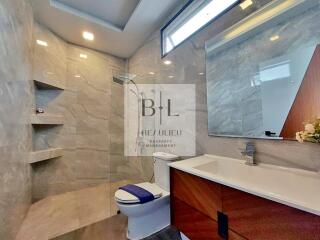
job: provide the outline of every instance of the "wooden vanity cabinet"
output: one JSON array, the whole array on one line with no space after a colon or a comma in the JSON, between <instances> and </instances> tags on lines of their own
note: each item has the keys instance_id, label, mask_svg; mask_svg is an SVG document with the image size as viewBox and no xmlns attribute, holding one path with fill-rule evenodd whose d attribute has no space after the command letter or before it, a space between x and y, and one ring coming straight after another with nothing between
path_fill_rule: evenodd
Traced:
<instances>
[{"instance_id":1,"label":"wooden vanity cabinet","mask_svg":"<svg viewBox=\"0 0 320 240\"><path fill-rule=\"evenodd\" d=\"M229 227L235 231L248 239L271 240L320 240L320 217L291 207L250 194L231 188L224 186L222 191L223 213L228 216Z\"/></svg>"},{"instance_id":2,"label":"wooden vanity cabinet","mask_svg":"<svg viewBox=\"0 0 320 240\"><path fill-rule=\"evenodd\" d=\"M183 201L175 197L171 197L172 219L172 224L184 233L189 239L194 240L220 240L225 239L218 235L218 223L214 220L209 217L196 209L192 207ZM228 230L229 240L244 240L247 239L242 237L236 233L231 230Z\"/></svg>"},{"instance_id":3,"label":"wooden vanity cabinet","mask_svg":"<svg viewBox=\"0 0 320 240\"><path fill-rule=\"evenodd\" d=\"M247 193L229 187L171 168L170 172L171 178L171 208L172 224L182 231L188 237L192 240L230 239L235 240L251 239L256 240L320 240L320 217L316 215L312 214ZM227 217L227 226L221 226L228 229L228 237L223 237L218 234L218 220L218 211Z\"/></svg>"}]
</instances>

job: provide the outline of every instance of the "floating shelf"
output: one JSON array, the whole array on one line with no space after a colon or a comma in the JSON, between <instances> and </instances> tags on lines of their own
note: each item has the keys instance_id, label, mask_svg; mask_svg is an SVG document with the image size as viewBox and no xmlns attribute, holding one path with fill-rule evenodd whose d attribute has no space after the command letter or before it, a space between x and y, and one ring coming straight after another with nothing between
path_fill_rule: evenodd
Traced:
<instances>
[{"instance_id":1,"label":"floating shelf","mask_svg":"<svg viewBox=\"0 0 320 240\"><path fill-rule=\"evenodd\" d=\"M63 84L53 82L49 82L45 81L34 80L34 82L38 89L47 90L64 90L65 88L65 86L61 85Z\"/></svg>"},{"instance_id":2,"label":"floating shelf","mask_svg":"<svg viewBox=\"0 0 320 240\"><path fill-rule=\"evenodd\" d=\"M63 155L63 149L61 148L52 148L50 149L44 150L32 152L30 154L28 162L30 163L34 163L47 160L54 158L59 157Z\"/></svg>"},{"instance_id":3,"label":"floating shelf","mask_svg":"<svg viewBox=\"0 0 320 240\"><path fill-rule=\"evenodd\" d=\"M61 115L57 115L41 114L33 114L31 117L31 124L34 125L63 125L64 123L64 119Z\"/></svg>"}]
</instances>

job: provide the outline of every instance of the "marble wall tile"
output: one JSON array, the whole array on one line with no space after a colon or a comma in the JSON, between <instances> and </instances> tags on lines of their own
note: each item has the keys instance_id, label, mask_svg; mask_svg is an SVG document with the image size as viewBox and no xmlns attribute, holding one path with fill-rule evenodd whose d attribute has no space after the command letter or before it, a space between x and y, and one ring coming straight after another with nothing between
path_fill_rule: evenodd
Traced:
<instances>
[{"instance_id":1,"label":"marble wall tile","mask_svg":"<svg viewBox=\"0 0 320 240\"><path fill-rule=\"evenodd\" d=\"M124 131L120 128L115 136L111 138L110 126L111 122L119 124L118 118L113 119L112 111L112 77L114 71L125 72L125 61L121 59L84 48L69 44L53 34L42 26L37 25L35 32L35 39L45 39L52 48L56 48L60 51L35 51L39 63L44 58L43 64L37 67L35 76L43 76L42 72L53 71L60 77L55 80L67 87L64 91L40 90L36 92L36 98L37 106L44 108L46 112L54 114L61 114L66 118L65 125L51 128L43 127L35 128L35 148L40 149L51 147L60 147L65 149L62 157L42 163L34 165L33 188L33 199L37 200L47 196L92 186L105 182L109 182L112 167L110 161L110 153L115 152L123 155L123 138L118 134ZM117 103L123 100L123 93L120 97L117 91L113 95ZM79 54L85 54L87 58L81 58ZM44 79L48 82L53 79Z\"/></svg>"},{"instance_id":2,"label":"marble wall tile","mask_svg":"<svg viewBox=\"0 0 320 240\"><path fill-rule=\"evenodd\" d=\"M31 135L32 131L29 119L31 113L34 106L34 93L33 85L31 81L32 65L32 36L33 18L32 11L29 1L21 0L4 0L0 2L0 116L0 190L0 239L13 240L19 229L22 222L31 203L31 170L27 160L32 147Z\"/></svg>"},{"instance_id":3,"label":"marble wall tile","mask_svg":"<svg viewBox=\"0 0 320 240\"><path fill-rule=\"evenodd\" d=\"M109 174L111 166L109 164L109 151L107 150L103 151L88 149L89 148L86 148L82 149L78 149L76 152L76 157L75 161L76 163L75 168L75 172L77 179L93 179L91 180L98 179L102 179L109 180Z\"/></svg>"},{"instance_id":4,"label":"marble wall tile","mask_svg":"<svg viewBox=\"0 0 320 240\"><path fill-rule=\"evenodd\" d=\"M65 85L66 73L67 66L65 65L67 49L67 44L54 34L47 31L45 27L44 27L39 24L35 24L34 31L34 46L33 69L33 76L34 80L45 81L47 82L58 83ZM37 40L43 41L47 43L46 47L37 44Z\"/></svg>"},{"instance_id":5,"label":"marble wall tile","mask_svg":"<svg viewBox=\"0 0 320 240\"><path fill-rule=\"evenodd\" d=\"M214 137L208 136L208 132L207 91L207 86L205 72L205 52L204 45L205 41L222 31L263 5L269 2L269 0L263 1L255 1L255 8L249 8L245 11L233 10L216 21L197 34L189 40L185 42L172 52L165 59L161 59L160 48L160 30L153 34L149 39L129 60L128 69L130 73L136 74L147 82L152 83L194 83L196 87L196 154L199 155L207 153L230 157L242 158L239 148L244 148L245 144L248 140L239 138ZM294 141L255 140L257 151L257 160L260 162L269 163L278 165L313 170L320 170L320 163L319 159L320 153L320 149L318 145L312 144L300 144ZM152 173L152 164L146 160L145 162L131 161L136 168L145 173L145 176ZM226 102L226 106L225 111L227 111L228 98L227 94L218 98ZM173 62L171 65L167 66L161 62L167 58ZM153 77L148 76L149 71L156 73ZM174 76L174 78L168 78L169 74ZM227 81L220 84L229 84ZM304 28L299 25L299 30ZM226 90L233 86L228 86ZM248 95L256 94L253 92ZM300 30L295 33L299 34ZM225 74L230 74L226 71ZM226 60L228 62L232 59ZM230 122L233 121L231 117Z\"/></svg>"}]
</instances>

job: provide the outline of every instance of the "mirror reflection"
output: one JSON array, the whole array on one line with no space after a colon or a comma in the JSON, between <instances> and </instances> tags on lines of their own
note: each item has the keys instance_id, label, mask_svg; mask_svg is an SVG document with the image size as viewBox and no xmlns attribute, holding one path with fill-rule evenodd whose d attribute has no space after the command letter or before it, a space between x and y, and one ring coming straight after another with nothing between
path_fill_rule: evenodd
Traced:
<instances>
[{"instance_id":1,"label":"mirror reflection","mask_svg":"<svg viewBox=\"0 0 320 240\"><path fill-rule=\"evenodd\" d=\"M312 85L312 73L316 63L317 45L320 41L320 34L314 31L314 23L310 21L306 23L304 33L297 33L292 26L296 26L304 16L300 15L288 22L264 29L259 33L228 47L221 51L212 51L214 44L219 45L215 42L208 40L206 49L208 123L209 135L278 139L294 139L296 133L303 125L303 120L296 116L310 106L303 106L299 103L307 97L304 91L305 85ZM312 121L312 114L302 116Z\"/></svg>"}]
</instances>

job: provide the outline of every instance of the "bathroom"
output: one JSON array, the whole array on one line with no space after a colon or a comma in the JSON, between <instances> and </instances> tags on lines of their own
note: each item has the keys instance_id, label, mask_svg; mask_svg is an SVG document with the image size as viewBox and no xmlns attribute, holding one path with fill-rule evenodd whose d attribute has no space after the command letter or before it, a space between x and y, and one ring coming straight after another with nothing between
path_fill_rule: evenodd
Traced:
<instances>
[{"instance_id":1,"label":"bathroom","mask_svg":"<svg viewBox=\"0 0 320 240\"><path fill-rule=\"evenodd\" d=\"M44 240L167 239L221 239L320 240L320 109L319 82L320 0L99 0L0 0L0 111L0 240ZM184 29L176 43L170 38L180 29Z\"/></svg>"}]
</instances>

